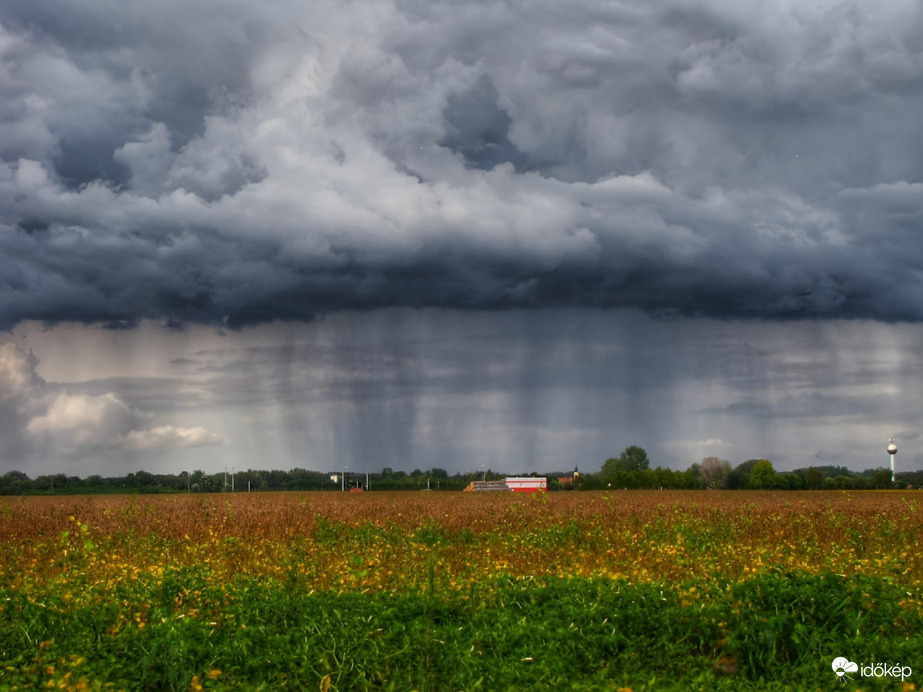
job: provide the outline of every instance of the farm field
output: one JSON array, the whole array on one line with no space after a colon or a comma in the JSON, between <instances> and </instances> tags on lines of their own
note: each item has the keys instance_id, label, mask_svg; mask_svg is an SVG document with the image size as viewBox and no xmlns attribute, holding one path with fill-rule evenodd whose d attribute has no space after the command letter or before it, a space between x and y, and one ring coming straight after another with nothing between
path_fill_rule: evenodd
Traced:
<instances>
[{"instance_id":1,"label":"farm field","mask_svg":"<svg viewBox=\"0 0 923 692\"><path fill-rule=\"evenodd\" d=\"M489 690L540 689L842 689L830 663L839 656L861 664L887 663L913 669L906 679L854 677L850 689L923 689L923 498L912 492L776 492L618 491L530 495L451 493L273 493L149 496L0 497L0 690L41 689Z\"/></svg>"}]
</instances>

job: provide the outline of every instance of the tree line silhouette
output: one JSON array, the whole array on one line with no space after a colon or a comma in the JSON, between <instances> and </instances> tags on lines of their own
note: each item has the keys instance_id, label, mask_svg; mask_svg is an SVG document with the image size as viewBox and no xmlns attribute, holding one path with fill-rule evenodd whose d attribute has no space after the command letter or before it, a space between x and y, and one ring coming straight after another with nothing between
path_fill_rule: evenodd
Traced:
<instances>
[{"instance_id":1,"label":"tree line silhouette","mask_svg":"<svg viewBox=\"0 0 923 692\"><path fill-rule=\"evenodd\" d=\"M386 467L378 472L313 471L301 468L207 473L201 470L171 474L157 474L141 471L113 477L94 475L83 478L62 473L31 478L23 471L9 471L0 476L0 494L84 494L133 493L301 491L360 489L365 490L462 490L473 480L499 480L509 475L546 477L549 490L662 489L752 489L809 490L916 488L923 486L923 471L901 472L893 484L889 468L874 468L856 473L845 467L832 465L812 466L792 471L777 471L768 459L751 459L732 467L729 461L715 457L707 457L683 470L651 466L647 452L639 446L629 446L619 456L607 459L598 472L587 473L571 472L502 474L491 470L469 471L452 475L442 468L406 472Z\"/></svg>"}]
</instances>

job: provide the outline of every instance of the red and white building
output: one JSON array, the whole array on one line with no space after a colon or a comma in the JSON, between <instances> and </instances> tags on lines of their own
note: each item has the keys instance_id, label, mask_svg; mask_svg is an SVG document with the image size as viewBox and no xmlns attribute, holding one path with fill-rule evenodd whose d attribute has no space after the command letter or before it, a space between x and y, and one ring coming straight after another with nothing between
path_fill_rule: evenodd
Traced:
<instances>
[{"instance_id":1,"label":"red and white building","mask_svg":"<svg viewBox=\"0 0 923 692\"><path fill-rule=\"evenodd\" d=\"M543 492L547 490L547 479L544 477L508 477L504 479L507 486L512 492Z\"/></svg>"}]
</instances>

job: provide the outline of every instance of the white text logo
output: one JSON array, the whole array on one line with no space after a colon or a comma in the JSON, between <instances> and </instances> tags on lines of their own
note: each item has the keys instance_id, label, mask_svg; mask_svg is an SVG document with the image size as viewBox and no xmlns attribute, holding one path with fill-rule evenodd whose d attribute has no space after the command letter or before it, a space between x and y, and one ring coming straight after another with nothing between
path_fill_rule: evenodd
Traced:
<instances>
[{"instance_id":1,"label":"white text logo","mask_svg":"<svg viewBox=\"0 0 923 692\"><path fill-rule=\"evenodd\" d=\"M850 661L844 657L839 657L833 660L832 666L833 670L839 679L845 682L846 679L853 679L848 673L858 673L862 677L873 677L877 678L888 677L900 678L903 681L912 674L912 669L908 666L902 666L899 664L892 665L887 663L879 663L872 665L861 665Z\"/></svg>"}]
</instances>

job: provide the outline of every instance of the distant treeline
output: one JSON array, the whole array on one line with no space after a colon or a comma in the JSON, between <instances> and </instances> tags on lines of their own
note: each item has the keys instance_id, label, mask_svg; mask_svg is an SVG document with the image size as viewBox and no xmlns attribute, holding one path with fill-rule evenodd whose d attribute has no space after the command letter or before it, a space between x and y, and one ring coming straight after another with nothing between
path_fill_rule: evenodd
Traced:
<instances>
[{"instance_id":1,"label":"distant treeline","mask_svg":"<svg viewBox=\"0 0 923 692\"><path fill-rule=\"evenodd\" d=\"M418 469L408 473L387 468L377 473L351 472L336 471L322 472L297 468L289 470L252 470L230 472L206 473L200 470L175 474L154 474L143 471L115 477L92 475L86 478L61 474L37 476L34 480L22 471L11 471L0 476L0 494L75 494L146 493L250 491L308 490L336 490L356 488L379 490L463 490L472 480L497 480L506 476L489 470L485 472L449 475L445 469L434 468L424 471Z\"/></svg>"},{"instance_id":2,"label":"distant treeline","mask_svg":"<svg viewBox=\"0 0 923 692\"><path fill-rule=\"evenodd\" d=\"M598 473L582 476L575 481L579 487L586 489L619 488L644 488L777 489L790 490L881 489L919 487L923 481L923 471L898 473L893 483L890 469L882 467L856 473L844 467L829 465L805 468L787 472L777 472L768 459L750 459L732 468L729 461L715 457L706 457L683 472L658 467L651 469L647 452L640 446L627 447L618 457L607 459Z\"/></svg>"},{"instance_id":3,"label":"distant treeline","mask_svg":"<svg viewBox=\"0 0 923 692\"><path fill-rule=\"evenodd\" d=\"M702 476L695 465L684 471L659 468L628 471L617 471L610 474L595 473L580 477L576 487L581 490L670 488L675 489L713 489L746 490L765 489L788 490L832 490L843 489L862 490L904 488L918 488L923 486L923 471L896 473L896 482L892 484L890 470L883 468L854 472L846 468L833 466L813 467L786 472L776 472L752 477L751 470L760 460L749 460L730 470L725 478L717 482Z\"/></svg>"},{"instance_id":4,"label":"distant treeline","mask_svg":"<svg viewBox=\"0 0 923 692\"><path fill-rule=\"evenodd\" d=\"M74 494L280 491L343 490L358 488L365 490L462 490L475 480L498 480L510 475L546 477L549 490L653 489L775 489L808 490L915 488L923 487L923 471L897 473L897 482L892 484L890 470L886 468L868 469L859 474L841 466L819 466L778 473L767 459L752 459L733 467L725 460L710 456L682 471L658 467L651 468L647 454L641 447L628 447L619 457L607 459L600 471L582 474L578 472L500 474L490 470L451 475L444 469L415 470L409 473L386 468L374 473L333 471L320 472L297 468L289 470L253 470L211 473L199 470L174 474L154 474L143 471L116 477L93 475L83 478L61 474L39 476L33 479L22 471L11 471L0 476L0 495L33 494Z\"/></svg>"}]
</instances>

